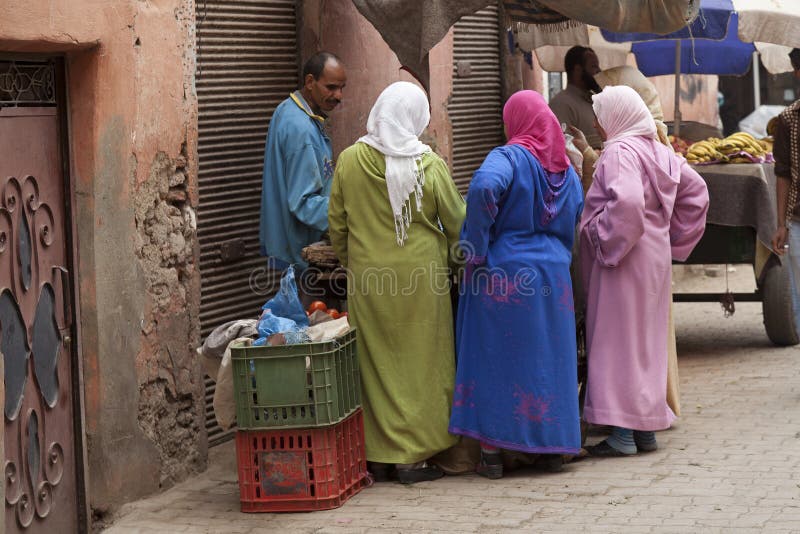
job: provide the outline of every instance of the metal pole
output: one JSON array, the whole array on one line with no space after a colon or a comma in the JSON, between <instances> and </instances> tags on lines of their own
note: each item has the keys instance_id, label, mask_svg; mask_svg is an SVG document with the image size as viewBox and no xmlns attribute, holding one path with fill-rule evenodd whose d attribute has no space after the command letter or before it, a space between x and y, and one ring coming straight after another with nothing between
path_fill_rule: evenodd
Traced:
<instances>
[{"instance_id":1,"label":"metal pole","mask_svg":"<svg viewBox=\"0 0 800 534\"><path fill-rule=\"evenodd\" d=\"M675 52L675 76L674 99L674 136L679 138L680 132L680 124L681 120L680 105L680 89L681 67L681 41L676 39Z\"/></svg>"},{"instance_id":2,"label":"metal pole","mask_svg":"<svg viewBox=\"0 0 800 534\"><path fill-rule=\"evenodd\" d=\"M759 108L761 104L760 76L760 70L759 55L757 51L753 51L753 56L752 66L753 78L754 100L754 110Z\"/></svg>"}]
</instances>

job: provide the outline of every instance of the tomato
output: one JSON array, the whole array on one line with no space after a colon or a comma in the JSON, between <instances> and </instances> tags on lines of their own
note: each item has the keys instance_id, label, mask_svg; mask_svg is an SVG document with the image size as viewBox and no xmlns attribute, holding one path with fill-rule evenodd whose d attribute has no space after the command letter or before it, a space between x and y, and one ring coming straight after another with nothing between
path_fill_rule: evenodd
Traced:
<instances>
[{"instance_id":1,"label":"tomato","mask_svg":"<svg viewBox=\"0 0 800 534\"><path fill-rule=\"evenodd\" d=\"M312 313L318 310L325 312L327 309L327 307L325 303L321 301L317 300L318 301L313 301L308 308L308 312Z\"/></svg>"},{"instance_id":2,"label":"tomato","mask_svg":"<svg viewBox=\"0 0 800 534\"><path fill-rule=\"evenodd\" d=\"M341 316L340 315L339 311L334 308L329 308L326 313L332 317L333 319L337 319Z\"/></svg>"},{"instance_id":3,"label":"tomato","mask_svg":"<svg viewBox=\"0 0 800 534\"><path fill-rule=\"evenodd\" d=\"M345 317L349 317L348 312L346 311L342 312L340 312L339 317L340 318Z\"/></svg>"}]
</instances>

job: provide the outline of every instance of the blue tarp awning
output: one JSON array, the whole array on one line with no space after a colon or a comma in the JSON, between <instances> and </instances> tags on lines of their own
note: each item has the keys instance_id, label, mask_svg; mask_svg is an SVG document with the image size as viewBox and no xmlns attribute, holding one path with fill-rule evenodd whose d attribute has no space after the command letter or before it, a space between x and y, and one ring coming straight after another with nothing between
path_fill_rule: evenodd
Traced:
<instances>
[{"instance_id":1,"label":"blue tarp awning","mask_svg":"<svg viewBox=\"0 0 800 534\"><path fill-rule=\"evenodd\" d=\"M681 39L681 57L680 74L744 75L748 72L755 47L753 43L745 43L738 39L738 18L734 13L730 18L727 34L723 40L717 41L706 39ZM635 55L638 67L646 77L676 73L675 48L677 40L658 40L632 43L631 51Z\"/></svg>"},{"instance_id":2,"label":"blue tarp awning","mask_svg":"<svg viewBox=\"0 0 800 534\"><path fill-rule=\"evenodd\" d=\"M676 45L680 42L681 50L680 74L744 75L749 69L755 48L754 44L742 42L738 36L738 18L731 0L702 0L699 15L691 25L671 34L663 35L648 33L618 33L602 30L602 35L607 41L618 43L631 42L631 52L635 55L638 68L647 76L676 74Z\"/></svg>"},{"instance_id":3,"label":"blue tarp awning","mask_svg":"<svg viewBox=\"0 0 800 534\"><path fill-rule=\"evenodd\" d=\"M690 26L686 26L675 32L666 35L650 33L621 33L602 30L603 37L608 41L617 43L669 39L679 39L700 38L720 40L726 36L729 24L729 19L734 10L732 0L702 0L700 7L699 14Z\"/></svg>"}]
</instances>

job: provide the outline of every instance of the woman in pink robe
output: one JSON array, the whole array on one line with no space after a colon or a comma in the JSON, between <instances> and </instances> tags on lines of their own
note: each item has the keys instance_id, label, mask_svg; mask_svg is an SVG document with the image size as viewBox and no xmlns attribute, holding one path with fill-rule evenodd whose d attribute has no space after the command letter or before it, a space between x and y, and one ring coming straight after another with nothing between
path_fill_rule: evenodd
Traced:
<instances>
[{"instance_id":1,"label":"woman in pink robe","mask_svg":"<svg viewBox=\"0 0 800 534\"><path fill-rule=\"evenodd\" d=\"M686 259L703 234L708 203L708 194L704 181L683 159L658 141L655 123L647 107L635 90L624 86L610 86L592 98L598 129L605 142L586 200L580 227L582 275L587 292L587 321L588 377L584 416L587 422L614 427L611 437L586 450L593 456L619 456L657 449L654 431L668 428L675 418L666 401L667 357L667 330L671 283L671 261Z\"/></svg>"}]
</instances>

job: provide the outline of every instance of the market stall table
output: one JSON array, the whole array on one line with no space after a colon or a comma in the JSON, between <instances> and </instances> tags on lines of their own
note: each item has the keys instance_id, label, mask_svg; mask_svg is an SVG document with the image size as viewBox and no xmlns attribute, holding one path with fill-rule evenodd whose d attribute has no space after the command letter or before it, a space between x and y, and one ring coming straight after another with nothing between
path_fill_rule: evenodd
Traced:
<instances>
[{"instance_id":1,"label":"market stall table","mask_svg":"<svg viewBox=\"0 0 800 534\"><path fill-rule=\"evenodd\" d=\"M773 343L781 345L791 345L799 343L795 325L791 299L789 272L770 248L770 241L776 229L775 176L773 163L755 164L721 164L694 166L695 170L704 178L709 191L710 203L705 234L685 264L722 264L749 263L754 267L757 289L752 293L704 293L674 294L674 301L712 302L731 297L739 301L762 301L765 326L768 336Z\"/></svg>"}]
</instances>

